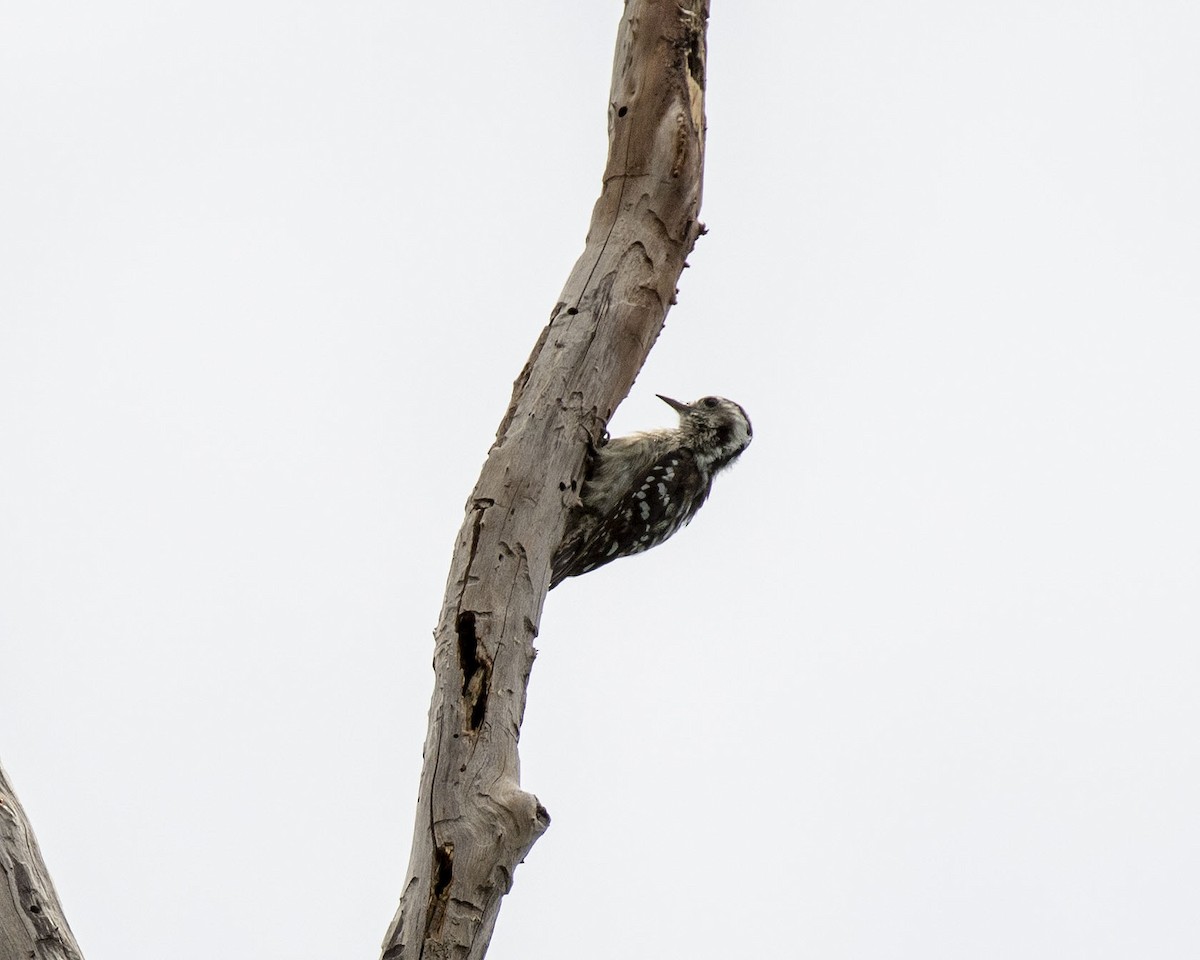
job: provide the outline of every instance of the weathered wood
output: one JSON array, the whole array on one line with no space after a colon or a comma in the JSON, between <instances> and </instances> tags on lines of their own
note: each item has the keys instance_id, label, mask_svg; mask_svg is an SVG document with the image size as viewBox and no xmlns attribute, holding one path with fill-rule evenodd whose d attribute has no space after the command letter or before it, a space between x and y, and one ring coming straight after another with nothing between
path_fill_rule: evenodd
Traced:
<instances>
[{"instance_id":1,"label":"weathered wood","mask_svg":"<svg viewBox=\"0 0 1200 960\"><path fill-rule=\"evenodd\" d=\"M0 766L0 960L82 960L82 955L66 920L31 827L2 766Z\"/></svg>"},{"instance_id":2,"label":"weathered wood","mask_svg":"<svg viewBox=\"0 0 1200 960\"><path fill-rule=\"evenodd\" d=\"M617 38L609 111L609 151L601 195L593 212L587 243L521 375L468 506L451 565L435 643L435 679L411 857L401 902L383 945L383 960L477 960L485 955L503 895L511 888L514 870L550 822L538 798L520 788L517 744L551 558L563 532L567 508L577 495L589 438L597 438L639 371L662 327L687 255L703 229L699 222L704 142L705 34L709 0L628 0Z\"/></svg>"}]
</instances>

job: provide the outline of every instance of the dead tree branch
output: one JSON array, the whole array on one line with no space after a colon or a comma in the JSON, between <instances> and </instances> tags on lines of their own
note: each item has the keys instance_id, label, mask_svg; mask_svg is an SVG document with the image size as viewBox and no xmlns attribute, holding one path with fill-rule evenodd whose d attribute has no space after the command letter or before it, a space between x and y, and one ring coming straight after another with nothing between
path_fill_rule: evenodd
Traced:
<instances>
[{"instance_id":1,"label":"dead tree branch","mask_svg":"<svg viewBox=\"0 0 1200 960\"><path fill-rule=\"evenodd\" d=\"M30 958L34 960L82 960L82 955L67 922L28 819L2 766L0 766L0 959Z\"/></svg>"},{"instance_id":2,"label":"dead tree branch","mask_svg":"<svg viewBox=\"0 0 1200 960\"><path fill-rule=\"evenodd\" d=\"M563 532L567 508L578 494L589 438L597 438L630 387L661 330L687 256L703 229L699 221L703 160L707 0L628 0L617 38L609 111L609 150L601 195L594 209L586 246L514 386L513 395L470 501L454 554L435 640L435 679L411 857L402 899L383 945L383 960L479 960L486 951L503 896L511 887L514 870L550 823L545 809L519 782L518 740L551 558Z\"/></svg>"}]
</instances>

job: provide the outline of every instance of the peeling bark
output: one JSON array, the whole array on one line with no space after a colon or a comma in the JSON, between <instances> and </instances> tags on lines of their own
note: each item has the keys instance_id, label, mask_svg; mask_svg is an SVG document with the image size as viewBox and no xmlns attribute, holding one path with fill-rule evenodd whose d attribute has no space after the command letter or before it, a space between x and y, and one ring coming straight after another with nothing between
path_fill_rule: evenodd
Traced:
<instances>
[{"instance_id":1,"label":"peeling bark","mask_svg":"<svg viewBox=\"0 0 1200 960\"><path fill-rule=\"evenodd\" d=\"M551 822L539 799L520 788L518 742L550 562L578 490L589 443L597 440L639 371L662 328L686 259L703 228L699 222L704 138L705 35L708 0L627 0L617 39L609 109L609 150L601 195L593 211L586 246L514 386L513 395L468 506L453 557L435 641L435 679L411 857L400 906L383 943L383 960L477 960L485 955L503 896L511 887L514 870Z\"/></svg>"},{"instance_id":2,"label":"peeling bark","mask_svg":"<svg viewBox=\"0 0 1200 960\"><path fill-rule=\"evenodd\" d=\"M0 960L82 960L82 955L66 920L31 827L4 770L0 766Z\"/></svg>"}]
</instances>

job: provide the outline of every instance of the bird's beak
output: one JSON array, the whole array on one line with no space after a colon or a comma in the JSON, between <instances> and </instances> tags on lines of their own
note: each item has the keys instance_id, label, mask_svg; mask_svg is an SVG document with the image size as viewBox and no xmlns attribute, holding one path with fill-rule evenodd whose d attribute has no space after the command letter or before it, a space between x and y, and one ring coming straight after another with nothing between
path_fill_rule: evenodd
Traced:
<instances>
[{"instance_id":1,"label":"bird's beak","mask_svg":"<svg viewBox=\"0 0 1200 960\"><path fill-rule=\"evenodd\" d=\"M655 395L660 399L681 414L685 413L691 410L691 406L668 397L661 395Z\"/></svg>"}]
</instances>

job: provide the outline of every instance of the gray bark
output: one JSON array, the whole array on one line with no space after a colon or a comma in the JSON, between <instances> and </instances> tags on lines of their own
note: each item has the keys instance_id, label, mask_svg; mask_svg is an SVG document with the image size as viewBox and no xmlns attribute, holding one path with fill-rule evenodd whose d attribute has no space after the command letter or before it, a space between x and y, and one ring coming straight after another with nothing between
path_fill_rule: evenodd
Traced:
<instances>
[{"instance_id":1,"label":"gray bark","mask_svg":"<svg viewBox=\"0 0 1200 960\"><path fill-rule=\"evenodd\" d=\"M704 227L699 223L704 141L705 33L709 0L627 0L617 39L609 111L609 151L601 195L595 207L585 247L522 373L472 496L455 548L435 640L435 678L411 857L400 905L383 944L383 960L478 960L485 955L503 895L511 888L515 869L550 822L538 798L520 787L518 741L551 559L580 485L589 440L595 440L631 386L662 327L687 256Z\"/></svg>"},{"instance_id":2,"label":"gray bark","mask_svg":"<svg viewBox=\"0 0 1200 960\"><path fill-rule=\"evenodd\" d=\"M82 955L66 920L31 827L5 772L0 765L0 960L82 960Z\"/></svg>"}]
</instances>

